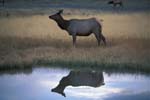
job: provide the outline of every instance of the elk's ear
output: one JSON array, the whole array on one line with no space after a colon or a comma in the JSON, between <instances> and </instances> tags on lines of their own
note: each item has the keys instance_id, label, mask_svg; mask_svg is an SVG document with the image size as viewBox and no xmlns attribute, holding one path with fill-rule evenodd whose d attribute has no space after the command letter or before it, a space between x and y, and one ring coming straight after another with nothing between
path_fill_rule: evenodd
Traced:
<instances>
[{"instance_id":1,"label":"elk's ear","mask_svg":"<svg viewBox=\"0 0 150 100\"><path fill-rule=\"evenodd\" d=\"M59 10L60 11L56 14L62 14L63 13L63 9Z\"/></svg>"}]
</instances>

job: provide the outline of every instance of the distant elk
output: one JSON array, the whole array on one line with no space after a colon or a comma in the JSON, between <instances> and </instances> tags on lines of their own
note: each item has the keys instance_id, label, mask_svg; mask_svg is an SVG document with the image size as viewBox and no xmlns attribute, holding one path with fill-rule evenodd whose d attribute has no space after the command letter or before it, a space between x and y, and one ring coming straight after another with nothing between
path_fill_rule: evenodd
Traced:
<instances>
[{"instance_id":1,"label":"distant elk","mask_svg":"<svg viewBox=\"0 0 150 100\"><path fill-rule=\"evenodd\" d=\"M122 6L123 6L123 2L119 0L112 0L108 2L108 4L113 5L115 8L117 5Z\"/></svg>"},{"instance_id":2,"label":"distant elk","mask_svg":"<svg viewBox=\"0 0 150 100\"><path fill-rule=\"evenodd\" d=\"M4 8L5 0L0 0L0 2Z\"/></svg>"},{"instance_id":3,"label":"distant elk","mask_svg":"<svg viewBox=\"0 0 150 100\"><path fill-rule=\"evenodd\" d=\"M64 19L61 15L63 12L63 10L58 10L60 11L55 14L50 16L49 17L49 18L55 21L62 30L66 30L69 34L70 35L72 36L73 40L73 46L76 46L76 36L88 36L93 33L95 36L98 42L98 47L100 44L101 38L106 46L106 42L105 38L102 33L102 26L100 22L95 18L83 19L72 19L68 20Z\"/></svg>"},{"instance_id":4,"label":"distant elk","mask_svg":"<svg viewBox=\"0 0 150 100\"><path fill-rule=\"evenodd\" d=\"M67 96L65 95L64 91L67 86L75 86L73 87L82 86L88 86L95 87L99 87L103 85L104 85L104 80L103 73L100 71L95 72L97 71L71 71L67 76L62 78L57 86L50 91L58 93L65 97Z\"/></svg>"}]
</instances>

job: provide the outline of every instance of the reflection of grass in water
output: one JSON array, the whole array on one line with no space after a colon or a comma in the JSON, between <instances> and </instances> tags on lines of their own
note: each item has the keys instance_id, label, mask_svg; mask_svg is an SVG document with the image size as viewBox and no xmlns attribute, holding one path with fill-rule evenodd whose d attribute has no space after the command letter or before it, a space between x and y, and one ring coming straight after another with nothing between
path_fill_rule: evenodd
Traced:
<instances>
[{"instance_id":1,"label":"reflection of grass in water","mask_svg":"<svg viewBox=\"0 0 150 100\"><path fill-rule=\"evenodd\" d=\"M150 49L149 42L150 36L149 34L150 30L148 26L150 26L148 20L149 14L133 14L129 15L127 14L123 15L115 14L101 14L99 15L93 15L104 20L103 25L103 32L106 37L108 42L108 46L106 47L103 46L97 47L97 43L95 37L92 35L88 37L78 37L77 42L77 48L72 48L72 38L68 36L66 32L61 30L57 27L56 23L48 19L48 16L41 16L19 17L15 17L1 18L0 21L1 26L0 29L0 69L15 68L23 68L30 67L37 64L59 65L67 67L81 67L102 68L100 67L106 68L125 69L123 68L134 70L132 69L146 71L150 71L149 65L150 67L150 56L149 58L150 53ZM72 15L68 15L64 17L68 19L73 18L86 18L92 16L82 16L78 15L76 16Z\"/></svg>"},{"instance_id":2,"label":"reflection of grass in water","mask_svg":"<svg viewBox=\"0 0 150 100\"><path fill-rule=\"evenodd\" d=\"M38 61L38 65L44 65L50 67L47 65L51 65L52 69L55 65L55 67L59 67L72 69L79 70L103 70L111 73L114 72L122 72L120 73L124 72L139 73L148 73L150 72L150 68L149 65L140 65L136 63L132 63L128 62L130 63L111 62L112 63L106 62L86 61L77 61L67 60L69 61L64 60L60 60L56 59L57 60L49 60L51 61L47 60L49 61L44 60L40 60Z\"/></svg>"}]
</instances>

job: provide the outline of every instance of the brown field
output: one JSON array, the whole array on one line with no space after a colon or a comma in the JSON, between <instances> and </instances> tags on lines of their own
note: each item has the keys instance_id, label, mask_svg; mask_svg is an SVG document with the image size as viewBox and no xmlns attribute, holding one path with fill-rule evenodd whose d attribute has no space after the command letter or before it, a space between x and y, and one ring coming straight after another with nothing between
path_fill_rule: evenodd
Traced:
<instances>
[{"instance_id":1,"label":"brown field","mask_svg":"<svg viewBox=\"0 0 150 100\"><path fill-rule=\"evenodd\" d=\"M97 42L94 35L87 37L77 37L77 47L73 49L72 42L72 38L68 34L68 33L58 28L55 22L48 19L48 15L35 15L23 17L17 17L13 16L5 17L0 17L0 69L22 67L29 65L44 64L49 64L60 65L64 64L65 66L69 66L73 65L75 67L82 65L91 66L98 66L96 67L116 65L120 67L129 67L145 69L150 71L150 23L149 19L150 17L150 13L142 13L118 14L106 13L102 13L98 15L64 15L65 19L77 18L81 19L82 18L96 17L96 18L105 20L102 22L103 26L103 33L107 40L107 46L104 46L102 42L100 47L97 46Z\"/></svg>"}]
</instances>

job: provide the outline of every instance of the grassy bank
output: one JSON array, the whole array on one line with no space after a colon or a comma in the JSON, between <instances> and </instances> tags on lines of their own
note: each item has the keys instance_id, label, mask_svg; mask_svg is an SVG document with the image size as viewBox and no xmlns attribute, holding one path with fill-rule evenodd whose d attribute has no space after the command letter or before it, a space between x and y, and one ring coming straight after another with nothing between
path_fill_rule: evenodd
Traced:
<instances>
[{"instance_id":1,"label":"grassy bank","mask_svg":"<svg viewBox=\"0 0 150 100\"><path fill-rule=\"evenodd\" d=\"M89 15L67 15L63 16L67 19L74 18L84 18L95 17L99 19L104 19L103 26L103 33L106 37L108 45L105 47L102 43L100 47L97 46L97 42L94 36L92 35L88 37L77 37L77 48L72 48L72 39L66 32L61 30L57 27L56 23L48 19L48 15L40 15L21 17L10 16L8 17L1 17L0 20L0 69L2 70L6 69L23 68L27 68L32 67L38 65L47 65L60 66L70 68L75 67L79 68L81 67L112 69L120 69L124 70L125 69L142 71L146 72L150 72L150 44L149 46L150 40L150 28L149 30L150 23L148 22L150 15L149 13L120 14L106 13L99 13L101 14Z\"/></svg>"}]
</instances>

